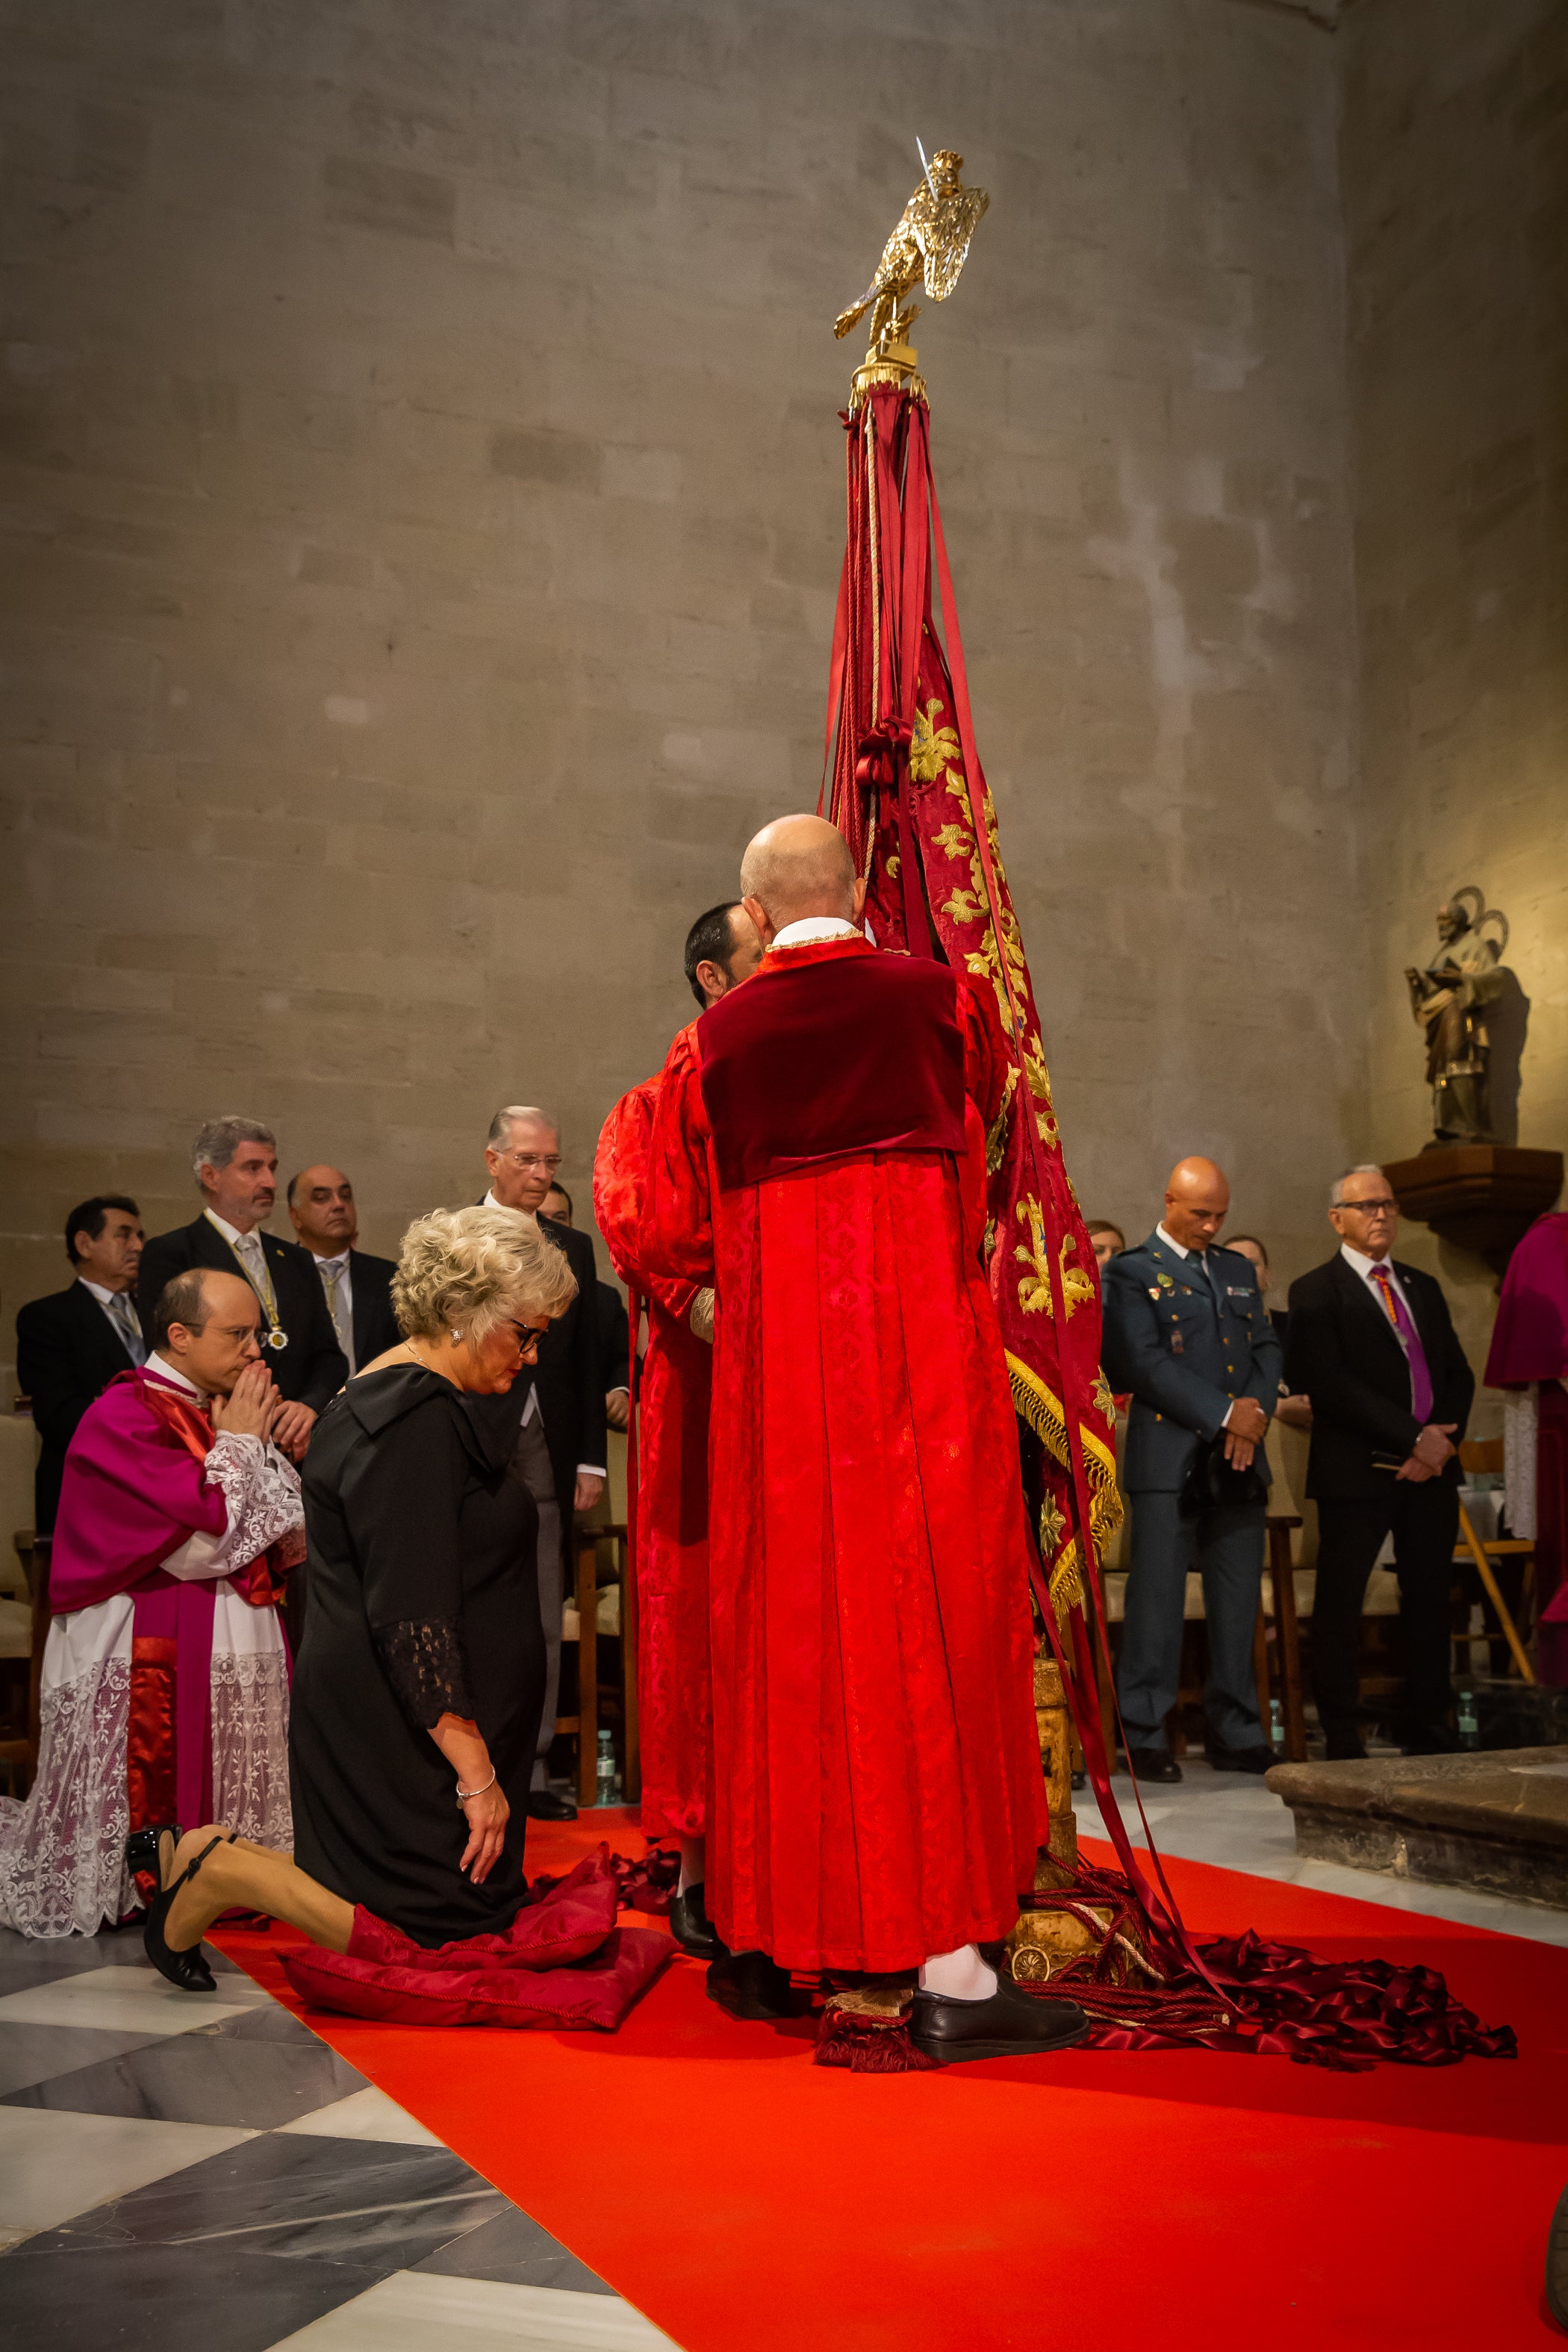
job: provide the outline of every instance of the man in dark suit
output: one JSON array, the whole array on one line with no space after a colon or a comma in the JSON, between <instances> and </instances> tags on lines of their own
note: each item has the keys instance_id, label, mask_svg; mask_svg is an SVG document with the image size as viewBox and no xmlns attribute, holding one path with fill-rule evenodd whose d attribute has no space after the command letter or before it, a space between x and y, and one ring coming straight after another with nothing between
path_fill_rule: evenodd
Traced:
<instances>
[{"instance_id":1,"label":"man in dark suit","mask_svg":"<svg viewBox=\"0 0 1568 2352\"><path fill-rule=\"evenodd\" d=\"M314 1420L347 1378L348 1363L339 1345L321 1282L306 1252L257 1230L274 1211L278 1151L270 1130L256 1121L230 1116L204 1125L193 1146L193 1166L204 1200L203 1213L190 1223L146 1243L137 1284L140 1312L150 1328L158 1297L173 1276L197 1265L246 1276L262 1304L260 1339L268 1369L284 1402L272 1431L273 1442L297 1460L302 1460Z\"/></svg>"},{"instance_id":2,"label":"man in dark suit","mask_svg":"<svg viewBox=\"0 0 1568 2352\"><path fill-rule=\"evenodd\" d=\"M599 1277L595 1284L596 1318L608 1428L625 1434L629 1426L629 1372L630 1325L626 1299L617 1285ZM574 1215L571 1195L558 1180L552 1184L541 1213L552 1222L574 1228Z\"/></svg>"},{"instance_id":3,"label":"man in dark suit","mask_svg":"<svg viewBox=\"0 0 1568 2352\"><path fill-rule=\"evenodd\" d=\"M1184 1489L1217 1442L1231 1471L1258 1470L1268 1486L1262 1443L1278 1393L1281 1350L1260 1299L1255 1268L1244 1255L1211 1246L1228 1212L1229 1191L1222 1171L1207 1159L1190 1158L1173 1169L1165 1192L1163 1220L1144 1244L1112 1256L1103 1269L1103 1367L1112 1390L1132 1394L1121 1484L1130 1497L1132 1533L1117 1693L1131 1759L1139 1777L1167 1783L1183 1778L1168 1745L1164 1721L1178 1692L1186 1571L1194 1557L1203 1577L1209 1656L1205 1705L1209 1761L1217 1769L1261 1774L1275 1759L1258 1718L1252 1648L1264 1559L1266 1501L1184 1498Z\"/></svg>"},{"instance_id":4,"label":"man in dark suit","mask_svg":"<svg viewBox=\"0 0 1568 2352\"><path fill-rule=\"evenodd\" d=\"M55 1526L66 1452L83 1413L118 1373L143 1363L147 1350L132 1297L144 1236L138 1205L126 1196L97 1195L73 1208L66 1222L64 1241L76 1277L68 1288L26 1305L16 1316L18 1390L29 1398L41 1447L35 1477L35 1531L47 1537Z\"/></svg>"},{"instance_id":5,"label":"man in dark suit","mask_svg":"<svg viewBox=\"0 0 1568 2352\"><path fill-rule=\"evenodd\" d=\"M390 1285L396 1269L395 1262L357 1249L357 1211L351 1181L342 1171L323 1163L306 1168L289 1181L286 1196L288 1210L300 1244L312 1260L322 1286L337 1337L352 1374L401 1342L402 1336L391 1304Z\"/></svg>"},{"instance_id":6,"label":"man in dark suit","mask_svg":"<svg viewBox=\"0 0 1568 2352\"><path fill-rule=\"evenodd\" d=\"M579 1290L563 1316L551 1322L532 1366L525 1366L510 1394L489 1408L517 1433L510 1474L530 1488L539 1510L538 1575L547 1658L546 1690L529 1811L535 1819L574 1819L576 1807L547 1788L545 1765L557 1708L563 1609L574 1512L589 1512L598 1501L605 1479L605 1401L596 1310L597 1269L593 1245L586 1236L540 1213L560 1166L559 1131L552 1116L533 1106L512 1105L497 1111L484 1153L491 1184L485 1203L537 1217L540 1231L564 1252Z\"/></svg>"},{"instance_id":7,"label":"man in dark suit","mask_svg":"<svg viewBox=\"0 0 1568 2352\"><path fill-rule=\"evenodd\" d=\"M1358 1758L1363 1750L1359 1697L1361 1615L1368 1577L1386 1537L1394 1535L1405 1683L1401 1727L1405 1754L1446 1752L1457 1744L1449 1728L1448 1598L1458 1524L1459 1470L1458 1454L1476 1385L1437 1281L1392 1257L1397 1207L1383 1169L1369 1162L1346 1172L1331 1187L1330 1220L1342 1242L1338 1254L1289 1288L1287 1374L1289 1388L1309 1397L1313 1415L1306 1490L1319 1507L1319 1549L1311 1642L1314 1694L1330 1758Z\"/></svg>"}]
</instances>

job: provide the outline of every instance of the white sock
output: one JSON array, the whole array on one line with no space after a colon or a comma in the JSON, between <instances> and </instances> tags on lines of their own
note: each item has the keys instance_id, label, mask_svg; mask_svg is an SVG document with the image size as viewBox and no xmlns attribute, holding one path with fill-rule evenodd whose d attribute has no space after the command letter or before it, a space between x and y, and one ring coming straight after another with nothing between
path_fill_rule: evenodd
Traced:
<instances>
[{"instance_id":1,"label":"white sock","mask_svg":"<svg viewBox=\"0 0 1568 2352\"><path fill-rule=\"evenodd\" d=\"M945 1998L980 2001L991 1998L998 1990L997 1973L984 1960L975 1945L968 1944L952 1952L929 1957L919 1970L920 1990Z\"/></svg>"},{"instance_id":2,"label":"white sock","mask_svg":"<svg viewBox=\"0 0 1568 2352\"><path fill-rule=\"evenodd\" d=\"M680 1854L680 1869L677 1893L682 1895L694 1885L701 1885L705 1879L705 1841L701 1838L681 1837L679 1841Z\"/></svg>"}]
</instances>

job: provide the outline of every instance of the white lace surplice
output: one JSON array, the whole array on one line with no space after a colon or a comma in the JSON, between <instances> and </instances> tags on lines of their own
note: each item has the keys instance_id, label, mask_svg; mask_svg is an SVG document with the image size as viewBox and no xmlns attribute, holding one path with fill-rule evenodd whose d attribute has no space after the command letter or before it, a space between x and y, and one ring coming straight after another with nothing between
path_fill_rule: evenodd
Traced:
<instances>
[{"instance_id":1,"label":"white lace surplice","mask_svg":"<svg viewBox=\"0 0 1568 2352\"><path fill-rule=\"evenodd\" d=\"M129 1827L126 1774L134 1600L122 1593L52 1622L43 1664L39 1769L26 1803L0 1800L0 1923L37 1938L92 1932L139 1906L122 1854ZM303 1525L298 1476L283 1456L257 1438L220 1433L205 1459L205 1483L222 1489L228 1520L222 1536L194 1535L162 1564L176 1579L216 1581L210 1686L214 1819L256 1843L286 1852L292 1844L288 1775L287 1654L276 1609L252 1609L225 1580Z\"/></svg>"}]
</instances>

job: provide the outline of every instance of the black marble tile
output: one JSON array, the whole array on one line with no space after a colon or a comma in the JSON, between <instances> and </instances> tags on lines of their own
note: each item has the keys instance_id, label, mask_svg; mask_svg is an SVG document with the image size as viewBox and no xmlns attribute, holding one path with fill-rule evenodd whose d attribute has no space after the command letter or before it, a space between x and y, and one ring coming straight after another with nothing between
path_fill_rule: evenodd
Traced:
<instances>
[{"instance_id":1,"label":"black marble tile","mask_svg":"<svg viewBox=\"0 0 1568 2352\"><path fill-rule=\"evenodd\" d=\"M0 1929L0 1995L26 1990L63 1978L113 1965L146 1965L140 1933L109 1930L94 1937L74 1937L45 1940L25 1937L9 1929Z\"/></svg>"},{"instance_id":2,"label":"black marble tile","mask_svg":"<svg viewBox=\"0 0 1568 2352\"><path fill-rule=\"evenodd\" d=\"M270 1999L247 2007L244 2011L220 2021L212 2031L241 2040L287 2043L301 2047L328 2047L322 2039L279 2002ZM354 2087L363 2087L364 2078L359 2077Z\"/></svg>"},{"instance_id":3,"label":"black marble tile","mask_svg":"<svg viewBox=\"0 0 1568 2352\"><path fill-rule=\"evenodd\" d=\"M0 2104L268 2131L365 2087L365 2079L312 2035L303 2046L227 2036L223 2021L156 2041L123 2053L92 2053L99 2060L13 2090ZM0 2032L0 2068L5 2057L5 2034Z\"/></svg>"},{"instance_id":4,"label":"black marble tile","mask_svg":"<svg viewBox=\"0 0 1568 2352\"><path fill-rule=\"evenodd\" d=\"M141 2243L93 2248L60 2247L58 2231L26 2241L0 2261L0 2306L6 2342L50 2352L79 2352L86 2345L110 2347L120 2352L262 2352L376 2284L399 2264L375 2257L361 2264L307 2260L276 2262L240 2241L192 2249Z\"/></svg>"},{"instance_id":5,"label":"black marble tile","mask_svg":"<svg viewBox=\"0 0 1568 2352\"><path fill-rule=\"evenodd\" d=\"M426 2273L479 2280L532 2284L577 2292L613 2294L616 2291L522 2210L513 2208L492 2220L482 2221L411 2267Z\"/></svg>"},{"instance_id":6,"label":"black marble tile","mask_svg":"<svg viewBox=\"0 0 1568 2352\"><path fill-rule=\"evenodd\" d=\"M89 2250L135 2243L190 2249L220 2248L343 2263L384 2263L384 2270L411 2266L465 2230L508 2210L508 2200L447 2149L271 2133L221 2153L86 2212L47 2234L49 2245Z\"/></svg>"},{"instance_id":7,"label":"black marble tile","mask_svg":"<svg viewBox=\"0 0 1568 2352\"><path fill-rule=\"evenodd\" d=\"M53 2077L78 2072L143 2048L161 2037L136 2031L5 2021L0 2012L0 2105L15 2095L26 2104L29 2087L46 2084Z\"/></svg>"}]
</instances>

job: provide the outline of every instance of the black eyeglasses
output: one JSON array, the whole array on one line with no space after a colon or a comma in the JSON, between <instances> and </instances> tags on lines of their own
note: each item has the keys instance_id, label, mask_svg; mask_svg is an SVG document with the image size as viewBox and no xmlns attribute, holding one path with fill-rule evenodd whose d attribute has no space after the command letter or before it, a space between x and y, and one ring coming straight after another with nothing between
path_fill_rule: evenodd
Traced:
<instances>
[{"instance_id":1,"label":"black eyeglasses","mask_svg":"<svg viewBox=\"0 0 1568 2352\"><path fill-rule=\"evenodd\" d=\"M533 1352L545 1334L545 1328L535 1327L512 1318L511 1327L516 1334L520 1353L526 1357Z\"/></svg>"}]
</instances>

